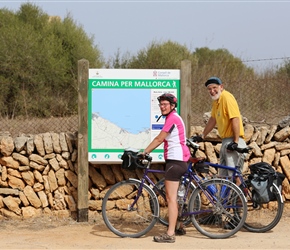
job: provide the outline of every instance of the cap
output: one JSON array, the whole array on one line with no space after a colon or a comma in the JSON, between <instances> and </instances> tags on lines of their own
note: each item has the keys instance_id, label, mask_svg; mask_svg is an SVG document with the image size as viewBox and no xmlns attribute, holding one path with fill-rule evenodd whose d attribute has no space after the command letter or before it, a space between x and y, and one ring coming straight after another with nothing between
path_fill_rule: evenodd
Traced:
<instances>
[{"instance_id":1,"label":"cap","mask_svg":"<svg viewBox=\"0 0 290 250\"><path fill-rule=\"evenodd\" d=\"M217 77L210 77L205 83L205 85L206 87L211 84L216 84L221 85L222 83L221 79Z\"/></svg>"}]
</instances>

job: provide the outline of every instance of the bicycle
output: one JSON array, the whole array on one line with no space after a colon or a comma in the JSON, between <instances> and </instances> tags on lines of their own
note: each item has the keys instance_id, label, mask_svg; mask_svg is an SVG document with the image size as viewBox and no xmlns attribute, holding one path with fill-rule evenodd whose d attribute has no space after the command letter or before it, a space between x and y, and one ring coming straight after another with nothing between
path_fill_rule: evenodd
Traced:
<instances>
[{"instance_id":1,"label":"bicycle","mask_svg":"<svg viewBox=\"0 0 290 250\"><path fill-rule=\"evenodd\" d=\"M252 194L254 190L250 180L248 178L249 174L243 174L240 169L241 169L241 164L243 164L245 155L243 154L249 153L252 148L250 147L245 148L237 148L236 150L239 155L238 162L236 167L232 167L226 166L220 164L216 164L204 161L204 164L208 165L217 169L220 168L229 170L233 172L232 177L222 177L228 179L235 183L237 178L239 179L241 189L244 193L246 197L247 201L247 209L248 211L246 220L244 226L248 231L261 233L266 232L274 228L279 222L283 214L284 204L282 196L280 190L274 182L272 189L272 193L274 194L274 199L268 203L260 203L255 199L254 199ZM193 154L194 156L198 148L198 144L193 147ZM194 141L192 136L190 140ZM221 175L217 177L222 178Z\"/></svg>"},{"instance_id":2,"label":"bicycle","mask_svg":"<svg viewBox=\"0 0 290 250\"><path fill-rule=\"evenodd\" d=\"M240 230L246 220L247 212L246 201L243 193L234 183L224 179L215 178L210 180L203 180L197 173L199 167L198 162L194 159L188 163L187 173L180 179L185 185L185 193L183 197L183 201L179 206L179 211L178 222L190 219L197 230L202 234L210 238L219 239L227 238L233 235ZM102 205L102 216L106 225L112 232L121 237L130 237L134 238L143 236L153 228L157 221L163 222L160 218L160 210L162 210L163 206L155 192L162 194L162 189L147 177L149 173L160 173L164 171L150 169L152 158L147 154L144 159L138 159L138 154L135 159L138 163L136 167L145 169L141 180L131 178L115 184L108 190L104 197ZM203 223L208 214L213 214L218 215L219 220L212 224ZM234 226L230 229L224 229L225 223L230 223ZM196 187L192 190L192 182L196 183ZM150 182L150 186L145 182Z\"/></svg>"}]
</instances>

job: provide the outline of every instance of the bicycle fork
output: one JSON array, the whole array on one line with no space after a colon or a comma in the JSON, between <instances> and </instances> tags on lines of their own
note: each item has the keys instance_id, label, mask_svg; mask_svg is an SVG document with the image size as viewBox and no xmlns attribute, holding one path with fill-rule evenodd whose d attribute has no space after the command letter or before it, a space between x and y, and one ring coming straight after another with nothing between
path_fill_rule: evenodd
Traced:
<instances>
[{"instance_id":1,"label":"bicycle fork","mask_svg":"<svg viewBox=\"0 0 290 250\"><path fill-rule=\"evenodd\" d=\"M140 183L139 187L136 185L135 185L137 189L136 197L135 197L133 202L130 204L128 204L127 209L129 211L136 211L137 209L137 205L135 209L134 207L142 193L144 182L144 181L143 179Z\"/></svg>"}]
</instances>

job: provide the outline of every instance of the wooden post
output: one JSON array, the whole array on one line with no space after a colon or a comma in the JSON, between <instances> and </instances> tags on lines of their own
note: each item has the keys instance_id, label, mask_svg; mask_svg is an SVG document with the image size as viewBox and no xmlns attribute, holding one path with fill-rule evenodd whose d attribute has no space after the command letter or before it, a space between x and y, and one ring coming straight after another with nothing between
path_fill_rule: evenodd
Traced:
<instances>
[{"instance_id":1,"label":"wooden post","mask_svg":"<svg viewBox=\"0 0 290 250\"><path fill-rule=\"evenodd\" d=\"M189 60L184 60L182 61L181 62L181 76L180 97L180 102L179 100L180 108L180 114L184 121L186 129L186 136L189 137L191 136L191 108L192 110L191 103L191 97L192 99L191 92L191 61Z\"/></svg>"},{"instance_id":2,"label":"wooden post","mask_svg":"<svg viewBox=\"0 0 290 250\"><path fill-rule=\"evenodd\" d=\"M78 196L77 205L77 222L84 222L88 221L88 166L88 103L88 84L89 62L84 59L78 61L78 165L77 169L78 181L78 188L77 192Z\"/></svg>"}]
</instances>

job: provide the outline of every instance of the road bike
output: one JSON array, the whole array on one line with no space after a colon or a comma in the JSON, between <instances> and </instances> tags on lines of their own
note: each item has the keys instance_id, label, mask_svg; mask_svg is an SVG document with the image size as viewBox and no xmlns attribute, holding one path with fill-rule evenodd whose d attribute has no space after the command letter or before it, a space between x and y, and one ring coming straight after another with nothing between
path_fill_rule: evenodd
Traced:
<instances>
[{"instance_id":1,"label":"road bike","mask_svg":"<svg viewBox=\"0 0 290 250\"><path fill-rule=\"evenodd\" d=\"M234 183L228 180L219 178L214 178L210 180L205 180L200 177L199 172L207 171L202 163L201 165L197 159L192 158L189 162L187 172L181 179L181 183L185 183L185 192L183 198L183 202L179 203L179 210L178 223L190 220L198 231L202 234L210 238L219 239L227 238L237 233L244 224L247 214L247 208L245 196L239 187ZM141 180L132 178L117 183L108 190L104 197L102 205L102 216L106 225L112 232L121 237L130 237L134 238L143 236L151 230L158 221L166 225L166 218L165 214L167 209L166 198L164 194L164 186L159 186L150 179L148 175L151 173L163 173L165 171L150 169L152 159L150 155L146 155L144 159L140 159L136 151L135 161L140 163L135 166L144 170ZM212 223L205 223L206 218L210 215L215 215L219 219ZM225 228L226 224L231 224L231 228ZM199 145L193 142L188 143ZM196 183L194 187L192 183Z\"/></svg>"}]
</instances>

